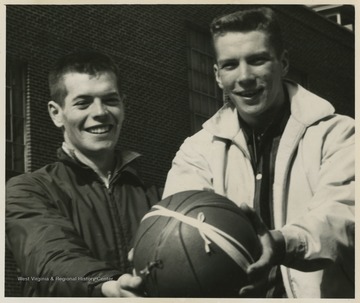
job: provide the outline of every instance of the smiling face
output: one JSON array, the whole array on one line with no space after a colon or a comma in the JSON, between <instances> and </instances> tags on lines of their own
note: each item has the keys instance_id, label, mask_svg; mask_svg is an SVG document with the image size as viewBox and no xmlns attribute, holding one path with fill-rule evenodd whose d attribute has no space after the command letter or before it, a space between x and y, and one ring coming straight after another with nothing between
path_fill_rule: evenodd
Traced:
<instances>
[{"instance_id":1,"label":"smiling face","mask_svg":"<svg viewBox=\"0 0 360 303\"><path fill-rule=\"evenodd\" d=\"M67 93L62 106L51 100L48 105L50 115L56 126L64 129L64 139L68 147L88 157L96 155L106 156L108 153L113 152L119 136L124 117L123 101L118 90L116 76L111 72L104 72L93 75L73 72L75 73L68 73L63 76L63 84Z\"/></svg>"},{"instance_id":2,"label":"smiling face","mask_svg":"<svg viewBox=\"0 0 360 303\"><path fill-rule=\"evenodd\" d=\"M274 49L271 45L267 33L260 31L251 31L249 32L228 32L221 36L216 37L214 41L214 45L217 57L217 63L214 67L216 79L219 85L230 98L242 118L251 125L255 125L264 119L267 120L274 110L283 103L284 97L282 86L282 77L286 75L288 67L287 52L284 52L279 59Z\"/></svg>"}]
</instances>

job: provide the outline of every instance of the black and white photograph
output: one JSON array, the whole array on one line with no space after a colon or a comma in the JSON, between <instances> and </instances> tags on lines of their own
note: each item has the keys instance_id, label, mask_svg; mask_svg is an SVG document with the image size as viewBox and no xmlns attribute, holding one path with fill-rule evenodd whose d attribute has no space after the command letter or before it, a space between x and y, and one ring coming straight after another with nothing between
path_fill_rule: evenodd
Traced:
<instances>
[{"instance_id":1,"label":"black and white photograph","mask_svg":"<svg viewBox=\"0 0 360 303\"><path fill-rule=\"evenodd\" d=\"M36 297L51 303L55 298L65 298L64 302L84 298L107 302L109 297L118 302L142 301L161 302L244 302L251 299L339 299L348 302L356 299L355 261L355 39L357 6L354 2L321 4L307 2L292 4L230 2L89 2L3 2L3 97L5 156L3 219L3 302L38 302Z\"/></svg>"}]
</instances>

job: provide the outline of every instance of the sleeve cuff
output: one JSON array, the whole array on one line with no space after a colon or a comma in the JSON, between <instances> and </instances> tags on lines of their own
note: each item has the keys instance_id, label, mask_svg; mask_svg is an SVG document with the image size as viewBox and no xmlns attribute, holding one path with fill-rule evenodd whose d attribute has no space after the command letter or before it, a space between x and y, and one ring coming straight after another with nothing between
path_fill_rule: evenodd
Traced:
<instances>
[{"instance_id":1,"label":"sleeve cuff","mask_svg":"<svg viewBox=\"0 0 360 303\"><path fill-rule=\"evenodd\" d=\"M91 293L91 297L104 297L104 296L101 289L103 284L104 283L99 283L101 284L97 284L94 288L93 286L93 289Z\"/></svg>"},{"instance_id":2,"label":"sleeve cuff","mask_svg":"<svg viewBox=\"0 0 360 303\"><path fill-rule=\"evenodd\" d=\"M303 259L306 253L306 242L299 232L299 228L294 227L290 225L288 226L284 226L281 230L282 235L284 236L285 244L285 255L282 264L286 266L290 265L300 259Z\"/></svg>"}]
</instances>

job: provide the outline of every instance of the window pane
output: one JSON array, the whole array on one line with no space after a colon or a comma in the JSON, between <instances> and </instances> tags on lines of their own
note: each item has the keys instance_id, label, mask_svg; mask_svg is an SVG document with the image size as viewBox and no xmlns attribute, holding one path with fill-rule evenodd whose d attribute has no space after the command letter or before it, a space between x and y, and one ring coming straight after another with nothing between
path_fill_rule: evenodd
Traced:
<instances>
[{"instance_id":1,"label":"window pane","mask_svg":"<svg viewBox=\"0 0 360 303\"><path fill-rule=\"evenodd\" d=\"M202 38L200 34L197 31L195 34L195 38L196 38L194 42L194 47L198 49L201 49L202 43L201 38Z\"/></svg>"},{"instance_id":2,"label":"window pane","mask_svg":"<svg viewBox=\"0 0 360 303\"><path fill-rule=\"evenodd\" d=\"M6 140L12 141L12 129L11 116L7 115L6 118Z\"/></svg>"},{"instance_id":3,"label":"window pane","mask_svg":"<svg viewBox=\"0 0 360 303\"><path fill-rule=\"evenodd\" d=\"M213 99L211 103L211 112L214 113L218 110L218 103L216 99Z\"/></svg>"},{"instance_id":4,"label":"window pane","mask_svg":"<svg viewBox=\"0 0 360 303\"><path fill-rule=\"evenodd\" d=\"M9 86L11 85L11 78L12 74L10 69L7 63L6 72L6 85Z\"/></svg>"},{"instance_id":5,"label":"window pane","mask_svg":"<svg viewBox=\"0 0 360 303\"><path fill-rule=\"evenodd\" d=\"M11 173L15 172L18 173L24 172L25 161L24 156L25 144L24 140L25 130L25 96L24 92L25 86L24 87L25 79L25 66L19 61L13 61L9 59L7 61L6 76L7 80L6 93L6 158L7 171Z\"/></svg>"},{"instance_id":6,"label":"window pane","mask_svg":"<svg viewBox=\"0 0 360 303\"><path fill-rule=\"evenodd\" d=\"M192 88L197 91L201 90L200 89L200 80L197 72L193 71L192 74Z\"/></svg>"},{"instance_id":7,"label":"window pane","mask_svg":"<svg viewBox=\"0 0 360 303\"><path fill-rule=\"evenodd\" d=\"M207 73L207 65L206 58L207 60L206 56L201 56L203 57L201 61L201 69L200 71L206 75Z\"/></svg>"},{"instance_id":8,"label":"window pane","mask_svg":"<svg viewBox=\"0 0 360 303\"><path fill-rule=\"evenodd\" d=\"M195 52L194 49L191 49L190 56L191 61L189 62L191 62L190 67L193 70L197 70L198 67L197 66L198 61L197 56L196 50Z\"/></svg>"},{"instance_id":9,"label":"window pane","mask_svg":"<svg viewBox=\"0 0 360 303\"><path fill-rule=\"evenodd\" d=\"M13 117L13 142L17 144L23 144L24 140L24 127L23 118L21 117Z\"/></svg>"},{"instance_id":10,"label":"window pane","mask_svg":"<svg viewBox=\"0 0 360 303\"><path fill-rule=\"evenodd\" d=\"M197 42L196 36L196 32L191 31L190 33L189 31L189 42L191 46L195 47Z\"/></svg>"},{"instance_id":11,"label":"window pane","mask_svg":"<svg viewBox=\"0 0 360 303\"><path fill-rule=\"evenodd\" d=\"M203 96L201 99L201 114L203 114L205 116L209 116L208 105L208 101L207 103L206 97Z\"/></svg>"},{"instance_id":12,"label":"window pane","mask_svg":"<svg viewBox=\"0 0 360 303\"><path fill-rule=\"evenodd\" d=\"M196 112L200 112L201 108L200 105L201 103L199 101L199 95L195 93L192 93L191 96L191 98L193 106L193 110Z\"/></svg>"},{"instance_id":13,"label":"window pane","mask_svg":"<svg viewBox=\"0 0 360 303\"><path fill-rule=\"evenodd\" d=\"M213 57L208 57L208 61L207 62L208 68L207 72L211 79L215 80L214 71L214 67L213 69L215 61Z\"/></svg>"},{"instance_id":14,"label":"window pane","mask_svg":"<svg viewBox=\"0 0 360 303\"><path fill-rule=\"evenodd\" d=\"M14 170L18 172L20 172L24 171L24 146L20 145L15 145L13 146L14 154L13 152L14 160Z\"/></svg>"},{"instance_id":15,"label":"window pane","mask_svg":"<svg viewBox=\"0 0 360 303\"><path fill-rule=\"evenodd\" d=\"M190 73L189 71L190 80L190 99L191 109L193 116L193 123L194 131L201 129L202 124L215 113L219 106L216 97L218 88L215 79L213 68L214 60L211 48L211 35L193 30L189 32L188 40L189 44L189 65Z\"/></svg>"},{"instance_id":16,"label":"window pane","mask_svg":"<svg viewBox=\"0 0 360 303\"><path fill-rule=\"evenodd\" d=\"M10 142L6 142L6 169L11 170L13 169L12 160L12 144Z\"/></svg>"},{"instance_id":17,"label":"window pane","mask_svg":"<svg viewBox=\"0 0 360 303\"><path fill-rule=\"evenodd\" d=\"M193 89L204 93L210 95L215 96L215 90L216 86L214 78L209 76L208 74L201 73L197 71L194 70L192 73L192 79Z\"/></svg>"},{"instance_id":18,"label":"window pane","mask_svg":"<svg viewBox=\"0 0 360 303\"><path fill-rule=\"evenodd\" d=\"M22 89L23 83L23 68L20 64L16 64L14 70L13 83L17 88Z\"/></svg>"},{"instance_id":19,"label":"window pane","mask_svg":"<svg viewBox=\"0 0 360 303\"><path fill-rule=\"evenodd\" d=\"M206 93L208 92L207 85L207 80L203 75L199 74L200 82L201 83L200 87L200 91Z\"/></svg>"},{"instance_id":20,"label":"window pane","mask_svg":"<svg viewBox=\"0 0 360 303\"><path fill-rule=\"evenodd\" d=\"M11 89L10 87L6 87L6 113L9 114L11 113L11 101L10 103L11 97Z\"/></svg>"},{"instance_id":21,"label":"window pane","mask_svg":"<svg viewBox=\"0 0 360 303\"><path fill-rule=\"evenodd\" d=\"M194 78L194 89L201 92L207 92L205 91L206 85L206 78L205 81L202 75L202 74L196 71L195 70L193 74Z\"/></svg>"},{"instance_id":22,"label":"window pane","mask_svg":"<svg viewBox=\"0 0 360 303\"><path fill-rule=\"evenodd\" d=\"M16 115L23 116L24 112L24 101L23 92L24 91L15 89L14 91L13 89L12 102L13 114Z\"/></svg>"}]
</instances>

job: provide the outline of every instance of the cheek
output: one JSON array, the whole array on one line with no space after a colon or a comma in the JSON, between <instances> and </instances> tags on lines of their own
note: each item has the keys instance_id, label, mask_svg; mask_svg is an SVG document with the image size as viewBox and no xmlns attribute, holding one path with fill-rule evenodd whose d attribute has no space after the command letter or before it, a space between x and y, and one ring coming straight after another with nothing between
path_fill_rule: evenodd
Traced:
<instances>
[{"instance_id":1,"label":"cheek","mask_svg":"<svg viewBox=\"0 0 360 303\"><path fill-rule=\"evenodd\" d=\"M227 74L222 74L220 77L222 85L224 90L228 90L232 88L233 88L234 85L236 81L236 77L235 74L231 73L225 73Z\"/></svg>"},{"instance_id":2,"label":"cheek","mask_svg":"<svg viewBox=\"0 0 360 303\"><path fill-rule=\"evenodd\" d=\"M262 65L264 66L260 66L254 69L254 74L259 78L263 79L268 80L273 78L276 71L273 66L269 65Z\"/></svg>"},{"instance_id":3,"label":"cheek","mask_svg":"<svg viewBox=\"0 0 360 303\"><path fill-rule=\"evenodd\" d=\"M112 115L114 120L121 126L122 123L124 119L124 110L119 108L115 109L114 108L111 112Z\"/></svg>"},{"instance_id":4,"label":"cheek","mask_svg":"<svg viewBox=\"0 0 360 303\"><path fill-rule=\"evenodd\" d=\"M261 76L260 79L262 79L262 81L266 83L266 85L270 90L274 85L275 82L276 84L278 77L279 79L278 71L275 69L269 69L265 71L264 72Z\"/></svg>"},{"instance_id":5,"label":"cheek","mask_svg":"<svg viewBox=\"0 0 360 303\"><path fill-rule=\"evenodd\" d=\"M86 117L82 117L81 115L75 114L71 113L73 114L69 114L64 117L64 127L67 128L68 132L70 132L74 133L78 131L84 126L86 119Z\"/></svg>"}]
</instances>

